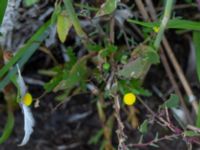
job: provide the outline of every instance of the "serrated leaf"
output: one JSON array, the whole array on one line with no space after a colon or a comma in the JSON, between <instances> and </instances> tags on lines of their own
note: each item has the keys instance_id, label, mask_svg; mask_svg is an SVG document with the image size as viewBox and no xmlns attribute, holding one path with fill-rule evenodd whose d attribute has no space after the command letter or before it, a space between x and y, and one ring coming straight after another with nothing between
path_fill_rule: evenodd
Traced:
<instances>
[{"instance_id":1,"label":"serrated leaf","mask_svg":"<svg viewBox=\"0 0 200 150\"><path fill-rule=\"evenodd\" d=\"M169 108L174 108L178 106L179 104L179 99L177 95L175 94L171 94L169 99L161 106Z\"/></svg>"},{"instance_id":2,"label":"serrated leaf","mask_svg":"<svg viewBox=\"0 0 200 150\"><path fill-rule=\"evenodd\" d=\"M69 46L66 50L66 53L69 58L69 62L72 64L75 64L77 60L77 57L76 57L74 52L72 48L70 47Z\"/></svg>"},{"instance_id":3,"label":"serrated leaf","mask_svg":"<svg viewBox=\"0 0 200 150\"><path fill-rule=\"evenodd\" d=\"M63 78L63 74L61 73L52 78L49 82L44 85L44 87L47 92L51 92L62 80Z\"/></svg>"},{"instance_id":4,"label":"serrated leaf","mask_svg":"<svg viewBox=\"0 0 200 150\"><path fill-rule=\"evenodd\" d=\"M57 30L58 36L61 42L64 43L67 37L69 31L72 26L71 20L70 19L65 11L64 11L58 15L57 24Z\"/></svg>"},{"instance_id":5,"label":"serrated leaf","mask_svg":"<svg viewBox=\"0 0 200 150\"><path fill-rule=\"evenodd\" d=\"M64 65L64 67L58 66L53 68L52 71L54 71L56 74L49 82L44 85L44 87L47 92L51 92L53 89L59 85L61 81L67 79L65 78L69 76L69 73L75 63L76 63L77 59L77 58L74 53L72 48L70 47L66 49L66 53L69 58L69 59ZM61 98L63 97L61 96L60 96ZM65 93L67 93L66 91Z\"/></svg>"},{"instance_id":6,"label":"serrated leaf","mask_svg":"<svg viewBox=\"0 0 200 150\"><path fill-rule=\"evenodd\" d=\"M96 16L101 16L111 14L117 7L118 0L106 0L106 2L101 5L101 7L97 13Z\"/></svg>"},{"instance_id":7,"label":"serrated leaf","mask_svg":"<svg viewBox=\"0 0 200 150\"><path fill-rule=\"evenodd\" d=\"M142 134L146 134L148 131L148 121L147 120L143 120L145 121L140 125L139 130Z\"/></svg>"},{"instance_id":8,"label":"serrated leaf","mask_svg":"<svg viewBox=\"0 0 200 150\"><path fill-rule=\"evenodd\" d=\"M55 92L61 90L70 89L72 88L83 80L84 80L87 74L86 61L83 56L79 61L76 62L69 72L70 73L66 76L64 78L55 88L54 90Z\"/></svg>"}]
</instances>

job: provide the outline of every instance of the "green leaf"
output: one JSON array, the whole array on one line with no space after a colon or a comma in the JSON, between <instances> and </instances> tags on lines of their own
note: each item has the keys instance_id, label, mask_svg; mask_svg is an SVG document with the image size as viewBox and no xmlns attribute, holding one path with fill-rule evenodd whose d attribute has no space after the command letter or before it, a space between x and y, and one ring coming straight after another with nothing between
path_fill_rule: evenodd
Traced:
<instances>
[{"instance_id":1,"label":"green leaf","mask_svg":"<svg viewBox=\"0 0 200 150\"><path fill-rule=\"evenodd\" d=\"M193 34L193 41L195 46L195 50L196 62L196 67L199 83L200 81L200 43L199 45L200 39L200 32L196 31L194 31Z\"/></svg>"},{"instance_id":2,"label":"green leaf","mask_svg":"<svg viewBox=\"0 0 200 150\"><path fill-rule=\"evenodd\" d=\"M63 78L63 74L62 73L58 73L58 75L57 75L50 80L49 82L44 85L44 87L47 92L51 92L62 80Z\"/></svg>"},{"instance_id":3,"label":"green leaf","mask_svg":"<svg viewBox=\"0 0 200 150\"><path fill-rule=\"evenodd\" d=\"M53 24L57 22L58 15L61 13L62 9L60 5L60 2L59 4L55 3L55 7L51 17L51 24Z\"/></svg>"},{"instance_id":4,"label":"green leaf","mask_svg":"<svg viewBox=\"0 0 200 150\"><path fill-rule=\"evenodd\" d=\"M137 47L132 54L132 62L131 60L128 64L124 65L122 69L117 72L117 75L122 78L129 79L133 78L136 79L141 79L145 76L149 69L152 64L155 64L159 62L159 57L157 53L151 46L141 45Z\"/></svg>"},{"instance_id":5,"label":"green leaf","mask_svg":"<svg viewBox=\"0 0 200 150\"><path fill-rule=\"evenodd\" d=\"M139 56L136 60L132 61L125 65L124 66L122 69L117 72L117 75L121 78L129 79L133 78L136 79L143 78L145 74L146 74L150 67L150 64L144 59L140 57Z\"/></svg>"},{"instance_id":6,"label":"green leaf","mask_svg":"<svg viewBox=\"0 0 200 150\"><path fill-rule=\"evenodd\" d=\"M76 63L77 59L74 53L72 48L70 46L68 49L67 47L66 53L69 58L69 61L65 63L64 67L60 67L60 66L54 68L51 70L56 72L54 73L56 74L49 82L44 85L44 87L47 92L51 92L56 86L58 86L59 83L67 77L69 76L69 72L75 63Z\"/></svg>"},{"instance_id":7,"label":"green leaf","mask_svg":"<svg viewBox=\"0 0 200 150\"><path fill-rule=\"evenodd\" d=\"M157 52L156 51L152 49L153 50L148 50L145 54L145 56L148 62L152 64L156 64L160 62L159 56Z\"/></svg>"},{"instance_id":8,"label":"green leaf","mask_svg":"<svg viewBox=\"0 0 200 150\"><path fill-rule=\"evenodd\" d=\"M83 57L76 62L69 72L70 73L66 76L64 78L55 88L54 91L56 92L60 90L64 90L73 88L75 86L79 83L84 80L87 74L86 61L84 57Z\"/></svg>"},{"instance_id":9,"label":"green leaf","mask_svg":"<svg viewBox=\"0 0 200 150\"><path fill-rule=\"evenodd\" d=\"M8 0L0 0L0 27L3 21L4 16L7 6Z\"/></svg>"},{"instance_id":10,"label":"green leaf","mask_svg":"<svg viewBox=\"0 0 200 150\"><path fill-rule=\"evenodd\" d=\"M24 4L29 7L29 6L33 5L39 1L40 0L24 0Z\"/></svg>"},{"instance_id":11,"label":"green leaf","mask_svg":"<svg viewBox=\"0 0 200 150\"><path fill-rule=\"evenodd\" d=\"M17 67L12 65L16 64L14 63L18 63L19 67L22 67L29 59L38 48L43 40L48 36L48 31L50 24L50 20L49 20L41 27L38 30L27 42L21 49L19 49L15 56L0 70L0 77L1 79L4 75L6 76L1 80L0 85L0 90L1 90L9 83L11 78L15 75L17 71ZM7 76L6 74L6 72L8 72ZM13 68L12 69L12 70L9 69Z\"/></svg>"},{"instance_id":12,"label":"green leaf","mask_svg":"<svg viewBox=\"0 0 200 150\"><path fill-rule=\"evenodd\" d=\"M108 143L108 141L107 140L103 140L100 145L99 150L105 150L105 148Z\"/></svg>"},{"instance_id":13,"label":"green leaf","mask_svg":"<svg viewBox=\"0 0 200 150\"><path fill-rule=\"evenodd\" d=\"M64 0L64 2L67 14L68 14L72 24L73 24L73 28L74 27L77 34L82 38L87 39L87 36L81 27L79 20L75 12L74 8L72 4L72 1L70 0Z\"/></svg>"},{"instance_id":14,"label":"green leaf","mask_svg":"<svg viewBox=\"0 0 200 150\"><path fill-rule=\"evenodd\" d=\"M200 128L200 102L198 108L198 113L196 119L196 127Z\"/></svg>"},{"instance_id":15,"label":"green leaf","mask_svg":"<svg viewBox=\"0 0 200 150\"><path fill-rule=\"evenodd\" d=\"M7 122L6 123L5 127L3 131L3 133L0 138L0 144L4 143L9 137L13 129L14 125L14 117L13 113L9 111L8 114Z\"/></svg>"},{"instance_id":16,"label":"green leaf","mask_svg":"<svg viewBox=\"0 0 200 150\"><path fill-rule=\"evenodd\" d=\"M105 46L107 47L103 49L99 52L101 56L102 57L106 57L113 53L117 51L118 47L117 49L117 46L109 44L110 45Z\"/></svg>"},{"instance_id":17,"label":"green leaf","mask_svg":"<svg viewBox=\"0 0 200 150\"><path fill-rule=\"evenodd\" d=\"M99 45L97 44L93 44L89 43L86 45L88 51L93 51L97 52L101 50L103 48Z\"/></svg>"},{"instance_id":18,"label":"green leaf","mask_svg":"<svg viewBox=\"0 0 200 150\"><path fill-rule=\"evenodd\" d=\"M185 131L184 130L184 134L183 132L184 136L190 137L199 136L200 136L200 134L196 132L192 131L187 131L189 130Z\"/></svg>"},{"instance_id":19,"label":"green leaf","mask_svg":"<svg viewBox=\"0 0 200 150\"><path fill-rule=\"evenodd\" d=\"M171 94L169 99L162 105L162 107L173 108L177 107L179 104L179 99L177 95L175 94Z\"/></svg>"},{"instance_id":20,"label":"green leaf","mask_svg":"<svg viewBox=\"0 0 200 150\"><path fill-rule=\"evenodd\" d=\"M117 4L118 0L106 0L106 2L101 5L101 7L97 13L96 16L100 16L107 15L111 14L117 7Z\"/></svg>"},{"instance_id":21,"label":"green leaf","mask_svg":"<svg viewBox=\"0 0 200 150\"><path fill-rule=\"evenodd\" d=\"M95 144L95 145L99 142L101 137L103 136L104 130L102 129L100 129L96 134L91 137L88 143L89 144Z\"/></svg>"},{"instance_id":22,"label":"green leaf","mask_svg":"<svg viewBox=\"0 0 200 150\"><path fill-rule=\"evenodd\" d=\"M118 86L119 90L121 93L123 95L127 93L131 92L137 95L150 96L151 96L151 93L147 90L143 88L142 89L142 84L140 80L136 79L131 79L133 80L117 80L119 81L118 84L119 82Z\"/></svg>"},{"instance_id":23,"label":"green leaf","mask_svg":"<svg viewBox=\"0 0 200 150\"><path fill-rule=\"evenodd\" d=\"M57 24L57 30L58 36L61 42L64 43L67 37L69 31L72 26L72 24L69 17L65 11L64 11L58 15Z\"/></svg>"},{"instance_id":24,"label":"green leaf","mask_svg":"<svg viewBox=\"0 0 200 150\"><path fill-rule=\"evenodd\" d=\"M176 19L170 19L167 25L168 30L169 29L176 29L191 30L198 30L199 32L200 28L200 23L198 22L188 20ZM140 25L148 28L152 28L153 31L153 27L158 27L160 26L160 22L144 22L136 20L128 19L129 22L132 23Z\"/></svg>"},{"instance_id":25,"label":"green leaf","mask_svg":"<svg viewBox=\"0 0 200 150\"><path fill-rule=\"evenodd\" d=\"M139 130L142 134L146 134L148 131L148 121L147 120L143 120L145 121L140 125Z\"/></svg>"},{"instance_id":26,"label":"green leaf","mask_svg":"<svg viewBox=\"0 0 200 150\"><path fill-rule=\"evenodd\" d=\"M69 61L71 64L75 64L77 60L77 57L76 57L74 52L72 48L70 47L68 47L66 51L67 56L69 57Z\"/></svg>"}]
</instances>

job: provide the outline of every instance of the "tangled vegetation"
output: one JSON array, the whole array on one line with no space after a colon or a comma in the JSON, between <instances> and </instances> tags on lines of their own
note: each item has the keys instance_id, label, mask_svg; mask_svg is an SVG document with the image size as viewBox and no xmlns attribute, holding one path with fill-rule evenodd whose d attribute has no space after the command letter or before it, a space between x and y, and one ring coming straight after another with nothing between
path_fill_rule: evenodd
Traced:
<instances>
[{"instance_id":1,"label":"tangled vegetation","mask_svg":"<svg viewBox=\"0 0 200 150\"><path fill-rule=\"evenodd\" d=\"M0 143L3 149L91 149L109 150L154 149L160 148L171 149L190 149L199 147L200 141L200 111L199 107L200 55L200 25L199 21L200 1L186 0L182 1L168 0L155 1L151 0L99 0L93 1L73 0L0 0L0 86L1 94L0 111L2 120L0 124ZM53 135L48 137L48 130ZM48 121L53 115L52 120Z\"/></svg>"}]
</instances>

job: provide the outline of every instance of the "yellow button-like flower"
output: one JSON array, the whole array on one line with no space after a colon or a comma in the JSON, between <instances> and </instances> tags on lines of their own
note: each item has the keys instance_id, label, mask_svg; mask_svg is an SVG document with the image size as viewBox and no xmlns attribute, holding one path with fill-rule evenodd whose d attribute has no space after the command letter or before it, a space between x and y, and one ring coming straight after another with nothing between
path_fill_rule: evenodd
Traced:
<instances>
[{"instance_id":1,"label":"yellow button-like flower","mask_svg":"<svg viewBox=\"0 0 200 150\"><path fill-rule=\"evenodd\" d=\"M159 31L159 27L158 26L154 26L153 28L154 32L158 33Z\"/></svg>"},{"instance_id":2,"label":"yellow button-like flower","mask_svg":"<svg viewBox=\"0 0 200 150\"><path fill-rule=\"evenodd\" d=\"M32 99L32 95L30 93L26 93L23 98L23 102L26 106L30 106L31 105L33 100Z\"/></svg>"},{"instance_id":3,"label":"yellow button-like flower","mask_svg":"<svg viewBox=\"0 0 200 150\"><path fill-rule=\"evenodd\" d=\"M128 93L124 95L123 100L126 105L133 105L136 101L136 95L132 93Z\"/></svg>"}]
</instances>

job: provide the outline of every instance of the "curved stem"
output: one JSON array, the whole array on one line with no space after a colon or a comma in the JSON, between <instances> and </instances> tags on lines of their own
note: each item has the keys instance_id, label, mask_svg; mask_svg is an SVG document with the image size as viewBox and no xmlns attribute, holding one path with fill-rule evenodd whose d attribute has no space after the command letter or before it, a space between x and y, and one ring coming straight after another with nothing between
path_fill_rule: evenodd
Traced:
<instances>
[{"instance_id":1,"label":"curved stem","mask_svg":"<svg viewBox=\"0 0 200 150\"><path fill-rule=\"evenodd\" d=\"M159 28L159 31L156 37L156 39L154 43L154 46L156 50L158 50L164 34L164 32L168 22L171 15L172 8L174 0L167 0L166 3L164 14L163 18L161 22L161 24Z\"/></svg>"}]
</instances>

